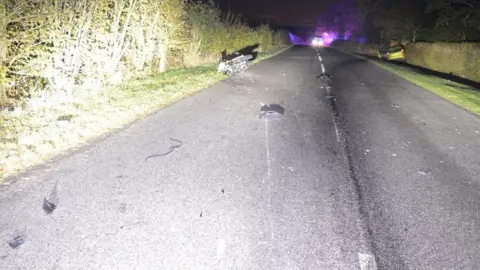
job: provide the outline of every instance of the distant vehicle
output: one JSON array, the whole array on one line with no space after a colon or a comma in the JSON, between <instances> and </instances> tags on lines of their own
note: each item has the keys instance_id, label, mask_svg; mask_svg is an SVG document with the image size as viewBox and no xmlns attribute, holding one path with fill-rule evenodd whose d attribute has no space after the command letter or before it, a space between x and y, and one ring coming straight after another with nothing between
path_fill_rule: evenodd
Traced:
<instances>
[{"instance_id":1,"label":"distant vehicle","mask_svg":"<svg viewBox=\"0 0 480 270\"><path fill-rule=\"evenodd\" d=\"M316 37L312 39L312 43L310 43L314 46L324 46L324 41L323 39L319 37Z\"/></svg>"},{"instance_id":2,"label":"distant vehicle","mask_svg":"<svg viewBox=\"0 0 480 270\"><path fill-rule=\"evenodd\" d=\"M405 49L403 45L399 44L392 46L385 47L387 46L380 47L380 48L377 53L378 58L382 59L383 60L392 61L396 60L405 61L406 59Z\"/></svg>"}]
</instances>

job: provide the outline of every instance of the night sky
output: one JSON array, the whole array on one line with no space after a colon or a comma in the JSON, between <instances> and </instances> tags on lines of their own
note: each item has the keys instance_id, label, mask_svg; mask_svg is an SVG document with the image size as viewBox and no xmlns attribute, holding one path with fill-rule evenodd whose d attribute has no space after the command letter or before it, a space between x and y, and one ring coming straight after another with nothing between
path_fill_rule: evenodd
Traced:
<instances>
[{"instance_id":1,"label":"night sky","mask_svg":"<svg viewBox=\"0 0 480 270\"><path fill-rule=\"evenodd\" d=\"M345 24L347 28L352 29L352 24L349 25L352 16L344 13L354 10L354 0L216 0L221 10L226 11L230 10L233 13L242 15L245 20L254 25L263 22L267 22L274 28L281 28L286 29L293 33L304 38L318 34L319 29L319 25L325 26L331 30L338 31L343 31L347 29L336 29L340 24Z\"/></svg>"},{"instance_id":2,"label":"night sky","mask_svg":"<svg viewBox=\"0 0 480 270\"><path fill-rule=\"evenodd\" d=\"M331 0L274 0L218 0L221 9L226 11L229 7L233 13L241 13L248 21L257 22L268 19L271 24L278 25L296 27L302 26L313 27L315 24L316 20Z\"/></svg>"}]
</instances>

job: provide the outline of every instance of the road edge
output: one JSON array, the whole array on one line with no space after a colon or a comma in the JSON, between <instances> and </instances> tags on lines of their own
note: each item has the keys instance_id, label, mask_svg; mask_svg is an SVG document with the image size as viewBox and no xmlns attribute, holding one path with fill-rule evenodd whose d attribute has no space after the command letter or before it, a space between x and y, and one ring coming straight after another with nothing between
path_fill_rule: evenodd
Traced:
<instances>
[{"instance_id":1,"label":"road edge","mask_svg":"<svg viewBox=\"0 0 480 270\"><path fill-rule=\"evenodd\" d=\"M218 83L228 78L224 76L219 79L208 83L207 87L200 87L199 89L195 89L159 107L147 112L137 115L132 119L127 120L121 127L115 128L107 128L100 132L100 134L93 136L82 142L78 143L73 142L63 150L62 149L54 151L47 157L43 157L41 153L37 154L38 159L27 164L9 170L7 166L3 167L0 166L0 187L10 185L25 175L29 175L31 172L43 170L50 168L52 164L63 158L67 157L86 150L98 143L103 141L110 136L125 129L139 121L144 119L183 100L201 92ZM268 52L262 53L253 61L252 65L259 63L279 55L291 49L295 45L285 45Z\"/></svg>"},{"instance_id":2,"label":"road edge","mask_svg":"<svg viewBox=\"0 0 480 270\"><path fill-rule=\"evenodd\" d=\"M439 98L453 105L459 109L460 109L467 112L471 115L480 119L480 114L473 112L459 104L440 95L422 86L407 78L406 78L397 72L393 71L390 69L379 63L368 58L338 49L339 48L329 47L332 49L336 51L350 56L353 57L364 60L374 64L379 67L385 70L410 83Z\"/></svg>"}]
</instances>

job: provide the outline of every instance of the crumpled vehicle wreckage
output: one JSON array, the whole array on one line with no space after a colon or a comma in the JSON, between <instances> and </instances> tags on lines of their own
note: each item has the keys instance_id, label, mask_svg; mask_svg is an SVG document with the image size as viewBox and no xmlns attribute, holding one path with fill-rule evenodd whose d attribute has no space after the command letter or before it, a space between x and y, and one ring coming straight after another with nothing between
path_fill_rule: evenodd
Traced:
<instances>
[{"instance_id":1,"label":"crumpled vehicle wreckage","mask_svg":"<svg viewBox=\"0 0 480 270\"><path fill-rule=\"evenodd\" d=\"M243 54L236 52L231 55L226 55L226 51L222 52L222 56L217 59L218 64L217 71L229 76L245 71L250 65L249 61L253 58L253 54Z\"/></svg>"}]
</instances>

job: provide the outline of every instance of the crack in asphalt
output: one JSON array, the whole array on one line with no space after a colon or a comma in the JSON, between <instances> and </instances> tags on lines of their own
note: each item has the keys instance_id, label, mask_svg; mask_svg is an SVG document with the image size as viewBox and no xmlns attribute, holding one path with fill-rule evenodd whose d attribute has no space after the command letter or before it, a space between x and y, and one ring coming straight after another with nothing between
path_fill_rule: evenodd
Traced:
<instances>
[{"instance_id":1,"label":"crack in asphalt","mask_svg":"<svg viewBox=\"0 0 480 270\"><path fill-rule=\"evenodd\" d=\"M151 158L165 156L171 153L177 148L181 147L183 144L183 142L179 140L171 138L170 139L170 140L175 142L178 144L170 146L168 151L164 153L158 154L154 154L146 157L145 160L145 161Z\"/></svg>"}]
</instances>

